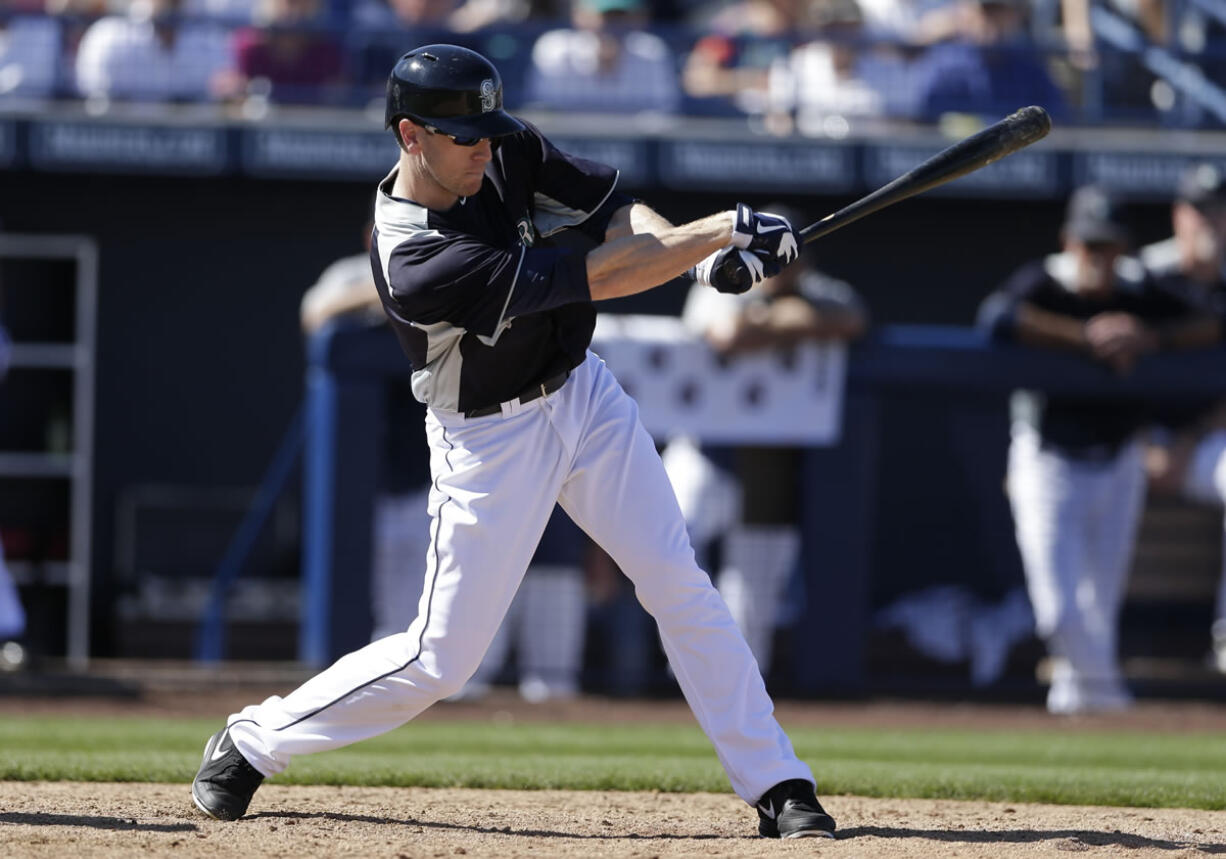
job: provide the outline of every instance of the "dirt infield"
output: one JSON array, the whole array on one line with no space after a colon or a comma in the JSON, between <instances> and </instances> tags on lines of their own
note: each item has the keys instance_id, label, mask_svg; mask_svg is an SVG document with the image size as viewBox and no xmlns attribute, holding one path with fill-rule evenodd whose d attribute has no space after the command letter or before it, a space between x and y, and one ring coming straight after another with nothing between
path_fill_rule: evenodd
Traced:
<instances>
[{"instance_id":1,"label":"dirt infield","mask_svg":"<svg viewBox=\"0 0 1226 859\"><path fill-rule=\"evenodd\" d=\"M754 837L754 813L738 800L728 795L278 786L266 785L257 795L250 816L232 824L208 820L194 812L186 785L4 782L0 786L0 853L7 857L91 856L260 857L288 856L469 857L737 857L821 855L849 857L1013 857L1066 856L1070 851L1090 856L1175 857L1226 854L1226 817L1220 812L1155 809L1132 809L831 797L826 804L841 824L837 840L770 841Z\"/></svg>"},{"instance_id":2,"label":"dirt infield","mask_svg":"<svg viewBox=\"0 0 1226 859\"><path fill-rule=\"evenodd\" d=\"M191 804L188 785L0 782L0 857L98 856L259 857L340 856L415 857L736 857L822 855L849 857L1037 857L1080 853L1093 856L1166 857L1226 855L1226 813L1173 809L1132 809L826 796L822 798L839 823L839 838L780 843L756 838L756 814L732 795L607 792L502 791L266 785L258 792L249 817L231 825L204 819ZM1145 702L1132 712L1111 717L1054 720L1039 707L886 701L826 704L782 703L777 711L783 725L929 726L949 729L1226 731L1226 707L1219 703ZM545 706L525 704L513 695L499 695L478 704L442 704L423 714L422 719L618 722L693 722L683 701L629 702L587 699ZM0 699L0 714L71 713L98 716L216 716L220 725L226 714L263 697L264 689L146 694L135 700Z\"/></svg>"}]
</instances>

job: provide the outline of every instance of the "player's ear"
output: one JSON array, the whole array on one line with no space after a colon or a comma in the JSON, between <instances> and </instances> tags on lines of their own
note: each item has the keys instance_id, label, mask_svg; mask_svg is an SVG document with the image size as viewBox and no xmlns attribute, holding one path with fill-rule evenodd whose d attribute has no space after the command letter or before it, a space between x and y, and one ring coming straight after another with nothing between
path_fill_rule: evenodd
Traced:
<instances>
[{"instance_id":1,"label":"player's ear","mask_svg":"<svg viewBox=\"0 0 1226 859\"><path fill-rule=\"evenodd\" d=\"M423 130L406 118L402 118L398 120L397 131L404 149L412 153L420 150L420 146L418 142L418 136Z\"/></svg>"}]
</instances>

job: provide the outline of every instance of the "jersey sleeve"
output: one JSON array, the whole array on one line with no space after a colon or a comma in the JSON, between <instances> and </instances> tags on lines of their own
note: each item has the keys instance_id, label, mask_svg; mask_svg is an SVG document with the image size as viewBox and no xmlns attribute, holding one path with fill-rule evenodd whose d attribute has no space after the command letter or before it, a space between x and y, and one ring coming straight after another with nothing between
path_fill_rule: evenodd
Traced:
<instances>
[{"instance_id":1,"label":"jersey sleeve","mask_svg":"<svg viewBox=\"0 0 1226 859\"><path fill-rule=\"evenodd\" d=\"M386 264L389 292L405 318L421 324L448 323L491 338L496 336L506 320L519 315L590 300L584 256L556 248L495 248L465 234L429 230L407 239L393 249Z\"/></svg>"},{"instance_id":2,"label":"jersey sleeve","mask_svg":"<svg viewBox=\"0 0 1226 859\"><path fill-rule=\"evenodd\" d=\"M534 195L534 225L541 236L547 237L567 228L579 228L601 242L607 225L616 209L633 201L631 197L617 191L618 171L612 167L565 153L548 140L535 126L525 122L526 133L519 136L521 144L527 148L524 155L533 166L532 178Z\"/></svg>"}]
</instances>

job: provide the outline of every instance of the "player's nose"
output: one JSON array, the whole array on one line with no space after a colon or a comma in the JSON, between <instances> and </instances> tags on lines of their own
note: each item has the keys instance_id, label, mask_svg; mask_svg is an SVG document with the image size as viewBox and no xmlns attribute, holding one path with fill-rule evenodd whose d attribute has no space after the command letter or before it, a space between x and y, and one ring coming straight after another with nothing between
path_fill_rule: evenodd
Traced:
<instances>
[{"instance_id":1,"label":"player's nose","mask_svg":"<svg viewBox=\"0 0 1226 859\"><path fill-rule=\"evenodd\" d=\"M473 147L473 159L484 163L492 160L492 147L490 138L486 138L481 140L478 144Z\"/></svg>"}]
</instances>

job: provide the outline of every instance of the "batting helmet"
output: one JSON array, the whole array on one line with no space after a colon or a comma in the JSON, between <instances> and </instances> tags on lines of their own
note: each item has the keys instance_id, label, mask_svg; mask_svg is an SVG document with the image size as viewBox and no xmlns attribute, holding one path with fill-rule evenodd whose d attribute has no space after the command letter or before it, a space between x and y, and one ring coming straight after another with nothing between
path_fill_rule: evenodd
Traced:
<instances>
[{"instance_id":1,"label":"batting helmet","mask_svg":"<svg viewBox=\"0 0 1226 859\"><path fill-rule=\"evenodd\" d=\"M487 138L513 134L525 127L502 109L503 91L500 75L492 63L476 52L454 45L436 44L417 48L403 55L396 63L388 79L385 118L386 127L394 129L403 117L459 138Z\"/></svg>"}]
</instances>

